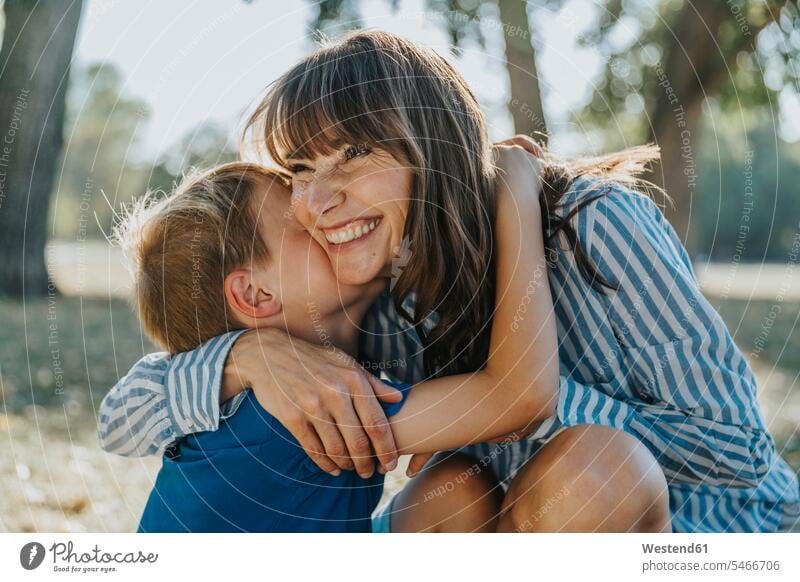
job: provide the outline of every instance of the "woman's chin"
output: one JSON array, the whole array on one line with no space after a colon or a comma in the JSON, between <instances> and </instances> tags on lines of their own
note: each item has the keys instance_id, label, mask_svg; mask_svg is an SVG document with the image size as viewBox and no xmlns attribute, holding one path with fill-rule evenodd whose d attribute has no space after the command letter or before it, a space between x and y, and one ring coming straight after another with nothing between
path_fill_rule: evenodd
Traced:
<instances>
[{"instance_id":1,"label":"woman's chin","mask_svg":"<svg viewBox=\"0 0 800 582\"><path fill-rule=\"evenodd\" d=\"M383 264L373 256L365 259L344 260L340 257L338 261L332 265L334 272L339 283L349 285L364 285L374 280L381 275Z\"/></svg>"}]
</instances>

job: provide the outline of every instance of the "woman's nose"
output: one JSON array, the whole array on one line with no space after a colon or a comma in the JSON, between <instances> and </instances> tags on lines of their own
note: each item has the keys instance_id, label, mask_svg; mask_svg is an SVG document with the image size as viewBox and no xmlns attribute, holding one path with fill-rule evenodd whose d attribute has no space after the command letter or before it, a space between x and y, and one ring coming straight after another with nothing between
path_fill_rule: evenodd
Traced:
<instances>
[{"instance_id":1,"label":"woman's nose","mask_svg":"<svg viewBox=\"0 0 800 582\"><path fill-rule=\"evenodd\" d=\"M324 178L317 178L310 183L307 189L307 194L305 200L308 212L316 217L320 217L340 204L344 199L344 194L339 184L332 180Z\"/></svg>"}]
</instances>

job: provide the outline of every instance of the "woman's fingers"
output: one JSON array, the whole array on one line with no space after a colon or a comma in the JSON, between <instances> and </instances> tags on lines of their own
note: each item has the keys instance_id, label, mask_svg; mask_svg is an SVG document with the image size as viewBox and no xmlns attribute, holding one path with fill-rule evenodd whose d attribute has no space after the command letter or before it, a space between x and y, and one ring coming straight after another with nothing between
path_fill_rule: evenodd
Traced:
<instances>
[{"instance_id":1,"label":"woman's fingers","mask_svg":"<svg viewBox=\"0 0 800 582\"><path fill-rule=\"evenodd\" d=\"M402 393L395 388L386 384L379 379L366 372L374 393L377 398L383 402L390 403L399 403L402 399Z\"/></svg>"},{"instance_id":2,"label":"woman's fingers","mask_svg":"<svg viewBox=\"0 0 800 582\"><path fill-rule=\"evenodd\" d=\"M432 457L435 453L418 453L413 455L409 462L406 472L407 477L414 477L422 470L425 465Z\"/></svg>"},{"instance_id":3,"label":"woman's fingers","mask_svg":"<svg viewBox=\"0 0 800 582\"><path fill-rule=\"evenodd\" d=\"M347 447L347 452L356 471L362 478L368 478L373 475L375 468L374 460L369 438L366 433L354 411L350 410L346 416L337 419L338 428L341 432Z\"/></svg>"},{"instance_id":4,"label":"woman's fingers","mask_svg":"<svg viewBox=\"0 0 800 582\"><path fill-rule=\"evenodd\" d=\"M525 135L520 134L499 142L495 145L505 145L510 146L515 145L521 147L531 154L540 159L544 154L543 147L530 137Z\"/></svg>"},{"instance_id":5,"label":"woman's fingers","mask_svg":"<svg viewBox=\"0 0 800 582\"><path fill-rule=\"evenodd\" d=\"M305 423L297 431L293 433L300 445L319 468L328 473L337 476L341 473L339 466L329 457L324 453L325 449L320 438L313 426L309 423Z\"/></svg>"},{"instance_id":6,"label":"woman's fingers","mask_svg":"<svg viewBox=\"0 0 800 582\"><path fill-rule=\"evenodd\" d=\"M363 383L360 394L354 397L355 408L362 425L368 436L373 451L384 473L393 470L397 465L398 454L393 434L387 418L376 396L379 391L385 393L386 385L377 378L366 372L362 372ZM397 393L402 397L398 390Z\"/></svg>"},{"instance_id":7,"label":"woman's fingers","mask_svg":"<svg viewBox=\"0 0 800 582\"><path fill-rule=\"evenodd\" d=\"M330 417L324 418L315 418L313 422L314 429L321 440L325 456L335 464L338 469L347 470L352 470L354 467L354 463L349 454L342 431L343 429Z\"/></svg>"}]
</instances>

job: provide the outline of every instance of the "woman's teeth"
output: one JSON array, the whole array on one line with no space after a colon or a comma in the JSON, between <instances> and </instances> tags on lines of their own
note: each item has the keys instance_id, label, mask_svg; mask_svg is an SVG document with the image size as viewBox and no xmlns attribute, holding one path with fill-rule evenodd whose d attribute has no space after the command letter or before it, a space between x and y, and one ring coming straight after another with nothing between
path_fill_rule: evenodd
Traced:
<instances>
[{"instance_id":1,"label":"woman's teeth","mask_svg":"<svg viewBox=\"0 0 800 582\"><path fill-rule=\"evenodd\" d=\"M351 226L345 229L325 234L327 241L334 244L342 244L362 237L371 231L377 226L379 219L374 219L367 223Z\"/></svg>"}]
</instances>

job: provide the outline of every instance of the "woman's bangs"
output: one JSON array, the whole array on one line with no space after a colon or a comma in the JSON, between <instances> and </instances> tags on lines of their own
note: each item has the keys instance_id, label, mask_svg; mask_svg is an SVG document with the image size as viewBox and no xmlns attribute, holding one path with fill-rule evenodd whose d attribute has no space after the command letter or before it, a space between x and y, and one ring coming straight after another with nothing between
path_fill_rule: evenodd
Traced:
<instances>
[{"instance_id":1,"label":"woman's bangs","mask_svg":"<svg viewBox=\"0 0 800 582\"><path fill-rule=\"evenodd\" d=\"M267 132L268 146L273 158L281 165L285 165L289 158L313 159L320 155L327 155L336 149L339 139L332 127L336 124L326 114L325 109L318 100L308 102L302 98L294 99L281 98L273 113L274 117L270 121L270 128Z\"/></svg>"},{"instance_id":2,"label":"woman's bangs","mask_svg":"<svg viewBox=\"0 0 800 582\"><path fill-rule=\"evenodd\" d=\"M266 113L268 151L277 163L285 165L289 158L313 159L319 156L327 156L345 145L370 144L389 150L398 150L398 140L407 137L391 131L401 126L394 103L379 103L380 99L363 84L347 82L347 75L323 75L324 66L307 67L296 78L289 75L274 88Z\"/></svg>"}]
</instances>

